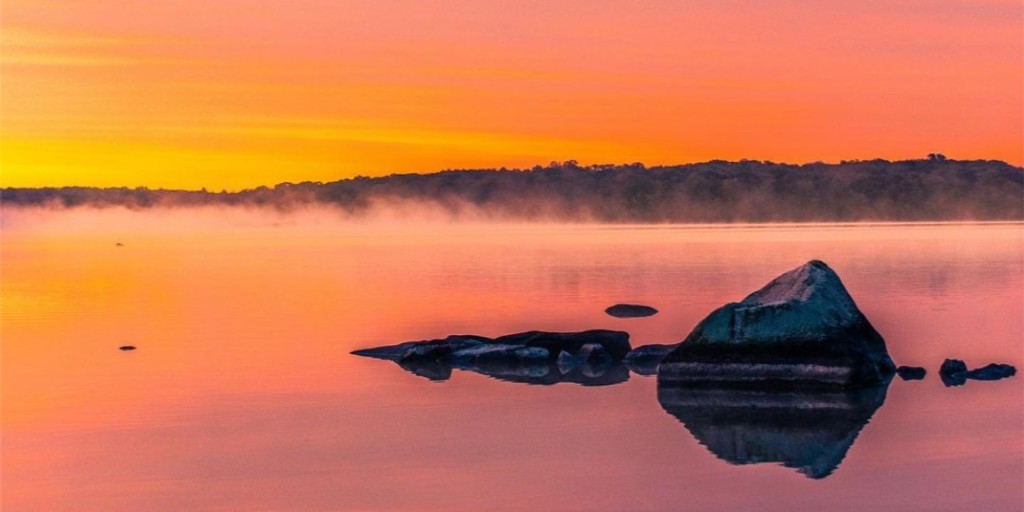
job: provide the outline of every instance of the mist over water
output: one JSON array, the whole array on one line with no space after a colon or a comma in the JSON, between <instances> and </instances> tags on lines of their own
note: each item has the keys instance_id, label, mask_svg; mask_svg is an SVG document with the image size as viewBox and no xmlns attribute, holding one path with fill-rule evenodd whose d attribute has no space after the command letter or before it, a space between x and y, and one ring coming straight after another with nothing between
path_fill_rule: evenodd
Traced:
<instances>
[{"instance_id":1,"label":"mist over water","mask_svg":"<svg viewBox=\"0 0 1024 512\"><path fill-rule=\"evenodd\" d=\"M995 161L957 161L938 158L892 162L880 160L794 165L754 161L727 162L715 161L699 164L646 168L642 164L581 166L572 161L528 170L473 170L367 178L360 177L332 182L287 183L236 192L222 192L76 187L3 190L4 205L46 208L113 207L136 209L232 206L290 212L332 207L338 216L353 220L378 221L538 222L581 223L719 223L1004 220L1024 220L1024 169Z\"/></svg>"}]
</instances>

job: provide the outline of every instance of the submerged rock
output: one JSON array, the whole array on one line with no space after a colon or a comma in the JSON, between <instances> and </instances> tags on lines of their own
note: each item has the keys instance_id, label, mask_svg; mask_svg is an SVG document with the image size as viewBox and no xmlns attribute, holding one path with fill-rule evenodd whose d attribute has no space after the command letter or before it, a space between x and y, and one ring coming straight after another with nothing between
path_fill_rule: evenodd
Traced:
<instances>
[{"instance_id":1,"label":"submerged rock","mask_svg":"<svg viewBox=\"0 0 1024 512\"><path fill-rule=\"evenodd\" d=\"M776 463L796 470L810 478L819 479L829 476L838 467L859 434L875 412L884 403L888 380L877 386L852 390L833 389L767 390L701 387L658 386L658 400L665 411L679 420L698 442L719 458L731 464Z\"/></svg>"},{"instance_id":2,"label":"submerged rock","mask_svg":"<svg viewBox=\"0 0 1024 512\"><path fill-rule=\"evenodd\" d=\"M652 344L635 348L628 353L623 360L623 363L635 373L648 376L657 374L658 366L667 354L676 348L677 344Z\"/></svg>"},{"instance_id":3,"label":"submerged rock","mask_svg":"<svg viewBox=\"0 0 1024 512\"><path fill-rule=\"evenodd\" d=\"M981 380L997 380L1010 377L1016 375L1016 368L1012 365L992 363L981 368L970 370L966 375L968 379Z\"/></svg>"},{"instance_id":4,"label":"submerged rock","mask_svg":"<svg viewBox=\"0 0 1024 512\"><path fill-rule=\"evenodd\" d=\"M606 308L605 312L609 315L618 318L632 318L653 316L658 313L658 310L650 306L633 304L617 304Z\"/></svg>"},{"instance_id":5,"label":"submerged rock","mask_svg":"<svg viewBox=\"0 0 1024 512\"><path fill-rule=\"evenodd\" d=\"M920 380L925 378L927 372L925 368L909 366L899 366L896 371L899 377L905 381L912 380Z\"/></svg>"},{"instance_id":6,"label":"submerged rock","mask_svg":"<svg viewBox=\"0 0 1024 512\"><path fill-rule=\"evenodd\" d=\"M964 361L956 359L946 359L940 367L939 372L940 378L944 385L948 387L960 386L966 383L967 373L967 367Z\"/></svg>"},{"instance_id":7,"label":"submerged rock","mask_svg":"<svg viewBox=\"0 0 1024 512\"><path fill-rule=\"evenodd\" d=\"M713 312L696 326L684 341L664 358L658 369L659 382L683 384L738 385L826 386L843 388L876 385L887 380L896 371L882 338L860 311L834 271L821 261L814 260L781 275L740 302L727 304Z\"/></svg>"},{"instance_id":8,"label":"submerged rock","mask_svg":"<svg viewBox=\"0 0 1024 512\"><path fill-rule=\"evenodd\" d=\"M471 335L452 335L443 339L419 341L353 351L355 355L396 361L403 369L432 380L447 380L453 369L472 371L503 380L536 384L552 384L560 382L573 382L585 385L606 385L622 382L628 379L628 370L620 363L630 349L627 333L619 331L593 330L575 333L560 333L532 331L493 338Z\"/></svg>"}]
</instances>

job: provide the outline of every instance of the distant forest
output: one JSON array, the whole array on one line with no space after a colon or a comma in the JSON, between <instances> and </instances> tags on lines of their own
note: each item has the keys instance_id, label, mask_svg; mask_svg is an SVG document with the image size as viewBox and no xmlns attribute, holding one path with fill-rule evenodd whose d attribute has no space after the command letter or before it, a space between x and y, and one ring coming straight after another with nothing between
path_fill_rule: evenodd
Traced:
<instances>
[{"instance_id":1,"label":"distant forest","mask_svg":"<svg viewBox=\"0 0 1024 512\"><path fill-rule=\"evenodd\" d=\"M229 205L291 210L308 206L334 205L346 217L370 216L376 209L400 206L407 212L426 206L454 218L473 216L477 220L550 221L622 223L699 223L746 222L987 220L1024 220L1024 169L998 161L959 161L932 154L927 159L889 162L885 160L845 161L838 164L813 163L798 165L746 160L735 162L720 161L683 165L647 167L641 164L579 166L574 160L526 169L451 170L429 174L397 174L378 178L359 177L331 182L288 183L235 192L182 191L139 188L6 188L0 191L0 202L6 206L37 206L53 208L124 206L132 209Z\"/></svg>"}]
</instances>

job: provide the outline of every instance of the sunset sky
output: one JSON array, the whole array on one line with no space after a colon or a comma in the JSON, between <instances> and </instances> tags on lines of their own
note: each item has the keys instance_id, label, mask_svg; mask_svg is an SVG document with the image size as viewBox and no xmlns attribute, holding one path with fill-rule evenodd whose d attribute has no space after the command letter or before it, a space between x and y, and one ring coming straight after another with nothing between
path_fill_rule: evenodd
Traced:
<instances>
[{"instance_id":1,"label":"sunset sky","mask_svg":"<svg viewBox=\"0 0 1024 512\"><path fill-rule=\"evenodd\" d=\"M1019 0L786 0L767 2L728 0L589 0L585 1L409 0L172 0L2 0L2 185L7 186L77 185L233 189L279 183L467 167L524 167L573 158L585 164L635 162L659 164L745 158L795 162L865 158L918 158L935 151L962 159L989 158L1024 164L1024 8Z\"/></svg>"}]
</instances>

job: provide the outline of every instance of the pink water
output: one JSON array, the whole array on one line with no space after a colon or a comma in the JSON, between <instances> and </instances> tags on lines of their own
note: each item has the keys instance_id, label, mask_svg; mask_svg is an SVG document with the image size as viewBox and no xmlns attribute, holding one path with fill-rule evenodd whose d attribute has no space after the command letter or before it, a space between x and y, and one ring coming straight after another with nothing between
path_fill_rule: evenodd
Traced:
<instances>
[{"instance_id":1,"label":"pink water","mask_svg":"<svg viewBox=\"0 0 1024 512\"><path fill-rule=\"evenodd\" d=\"M154 213L107 212L85 221L69 212L44 220L5 213L2 252L2 503L4 511L217 511L734 510L1024 510L1024 406L1021 377L946 389L934 371L945 357L964 358L971 367L999 361L1024 366L1024 227L1019 224L690 227L347 225L318 219L202 221L171 215L154 222ZM838 271L857 303L885 338L896 363L926 366L930 375L922 382L893 381L886 398L830 477L814 480L775 463L733 465L716 457L658 404L655 378L636 375L613 387L530 386L459 371L440 384L412 375L390 362L350 356L353 349L458 333L497 335L526 330L622 329L631 333L633 344L679 342L702 317L724 302L738 300L775 276L814 257ZM646 319L614 319L602 310L619 301L650 304L662 312ZM138 345L137 352L119 352L121 344Z\"/></svg>"}]
</instances>

